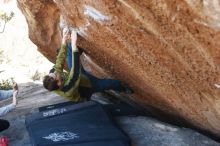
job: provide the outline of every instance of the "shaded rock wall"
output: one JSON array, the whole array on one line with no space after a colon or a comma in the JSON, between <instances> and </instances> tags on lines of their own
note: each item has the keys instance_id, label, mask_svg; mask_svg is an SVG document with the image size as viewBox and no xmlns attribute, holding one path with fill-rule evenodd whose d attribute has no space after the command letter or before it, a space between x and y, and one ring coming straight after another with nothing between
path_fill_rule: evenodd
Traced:
<instances>
[{"instance_id":1,"label":"shaded rock wall","mask_svg":"<svg viewBox=\"0 0 220 146\"><path fill-rule=\"evenodd\" d=\"M119 79L128 83L135 90L135 94L131 99L140 105L146 107L150 105L167 113L181 117L199 127L214 133L220 136L220 90L216 89L212 84L220 82L220 72L219 67L220 59L219 44L220 34L220 24L219 1L215 0L208 1L204 0L199 1L193 0L98 0L77 0L73 1L69 0L64 1L60 0L49 1L41 0L36 1L32 0L17 0L19 7L25 16L29 27L29 35L32 41L39 47L39 51L47 57L51 61L55 62L55 51L60 45L60 38L59 24L61 14L63 19L68 25L77 29L80 36L78 44L86 49L88 56L108 73Z\"/></svg>"}]
</instances>

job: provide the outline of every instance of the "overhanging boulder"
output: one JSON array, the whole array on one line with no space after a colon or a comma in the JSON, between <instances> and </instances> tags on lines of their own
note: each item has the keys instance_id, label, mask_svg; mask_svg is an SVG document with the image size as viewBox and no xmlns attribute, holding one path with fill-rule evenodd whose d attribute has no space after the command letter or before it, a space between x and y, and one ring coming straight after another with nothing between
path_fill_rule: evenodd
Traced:
<instances>
[{"instance_id":1,"label":"overhanging boulder","mask_svg":"<svg viewBox=\"0 0 220 146\"><path fill-rule=\"evenodd\" d=\"M78 42L80 46L85 48L88 56L106 72L119 79L126 82L135 90L135 94L131 99L140 105L146 107L150 106L172 115L182 118L196 126L220 136L220 90L214 87L214 83L220 82L220 72L219 67L220 59L219 44L220 14L218 13L219 5L213 0L208 2L204 1L176 0L161 0L157 1L153 0L131 1L133 0L116 0L112 1L106 0L77 0L73 1L69 0L64 1L60 0L49 1L41 0L17 0L19 7L25 16L29 27L29 37L39 48L40 52L51 61L54 62L56 49L60 46L60 39L61 39L59 26L60 22L60 16L71 27L77 28L80 37ZM91 63L91 60L86 60Z\"/></svg>"}]
</instances>

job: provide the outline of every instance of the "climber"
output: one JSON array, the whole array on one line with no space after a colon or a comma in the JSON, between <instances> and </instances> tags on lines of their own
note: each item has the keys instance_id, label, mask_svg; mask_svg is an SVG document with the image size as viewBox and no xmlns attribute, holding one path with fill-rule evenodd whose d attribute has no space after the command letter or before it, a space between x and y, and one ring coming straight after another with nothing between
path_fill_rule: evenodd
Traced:
<instances>
[{"instance_id":1,"label":"climber","mask_svg":"<svg viewBox=\"0 0 220 146\"><path fill-rule=\"evenodd\" d=\"M49 74L44 77L43 84L46 89L50 91L54 91L54 92L71 100L75 102L84 101L84 100L88 100L94 92L101 92L107 90L111 90L111 89L119 92L132 93L134 92L126 85L123 85L120 81L112 79L99 79L96 77L90 74L83 69L83 67L80 62L80 56L79 51L77 45L76 47L77 35L76 33L73 29L70 33L69 29L65 28L63 30L63 35L61 48L57 57L56 62L52 70ZM63 72L64 64L66 58L66 60L69 70L69 72ZM67 43L70 38L71 36L71 43Z\"/></svg>"},{"instance_id":2,"label":"climber","mask_svg":"<svg viewBox=\"0 0 220 146\"><path fill-rule=\"evenodd\" d=\"M17 99L18 89L17 83L14 83L13 86L13 90L0 90L0 100L4 100L12 96L13 100L13 102L12 103L7 105L0 108L0 116L3 116L4 115L16 107L17 103ZM8 128L10 124L9 123L7 120L0 119L0 131L2 131Z\"/></svg>"}]
</instances>

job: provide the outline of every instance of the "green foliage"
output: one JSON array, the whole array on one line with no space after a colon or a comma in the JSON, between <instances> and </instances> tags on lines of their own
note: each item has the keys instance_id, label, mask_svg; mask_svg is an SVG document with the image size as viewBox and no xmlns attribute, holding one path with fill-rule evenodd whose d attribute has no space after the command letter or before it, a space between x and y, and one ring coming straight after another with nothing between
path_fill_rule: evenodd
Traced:
<instances>
[{"instance_id":1,"label":"green foliage","mask_svg":"<svg viewBox=\"0 0 220 146\"><path fill-rule=\"evenodd\" d=\"M1 80L0 85L0 89L3 90L8 90L13 89L14 78L13 80L13 78L9 78L11 79Z\"/></svg>"},{"instance_id":2,"label":"green foliage","mask_svg":"<svg viewBox=\"0 0 220 146\"><path fill-rule=\"evenodd\" d=\"M11 12L9 16L5 13L0 13L0 19L5 21L6 23L12 19L13 16L14 18L14 12Z\"/></svg>"},{"instance_id":3,"label":"green foliage","mask_svg":"<svg viewBox=\"0 0 220 146\"><path fill-rule=\"evenodd\" d=\"M0 19L1 21L2 19L3 23L0 21L1 23L0 24L2 31L1 29L0 33L3 33L4 32L6 23L12 19L13 16L14 18L14 12L11 12L10 15L8 15L4 12L0 12ZM2 26L1 27L1 25L2 25Z\"/></svg>"},{"instance_id":4,"label":"green foliage","mask_svg":"<svg viewBox=\"0 0 220 146\"><path fill-rule=\"evenodd\" d=\"M33 81L40 80L42 78L42 74L37 70L34 74L34 75L31 76L31 78Z\"/></svg>"}]
</instances>

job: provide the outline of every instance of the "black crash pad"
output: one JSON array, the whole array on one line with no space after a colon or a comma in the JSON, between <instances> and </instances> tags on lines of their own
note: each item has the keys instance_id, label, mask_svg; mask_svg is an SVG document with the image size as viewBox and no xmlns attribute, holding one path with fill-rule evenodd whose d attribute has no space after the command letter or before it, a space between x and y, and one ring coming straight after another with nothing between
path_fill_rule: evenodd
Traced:
<instances>
[{"instance_id":1,"label":"black crash pad","mask_svg":"<svg viewBox=\"0 0 220 146\"><path fill-rule=\"evenodd\" d=\"M138 116L143 115L141 111L137 109L136 109L128 104L123 102L116 104L105 104L101 105L106 112L111 116L113 117L122 116ZM43 111L50 110L63 107L66 106L74 105L77 103L70 101L65 102L51 105L43 106L44 107L39 107L39 111L41 112Z\"/></svg>"},{"instance_id":2,"label":"black crash pad","mask_svg":"<svg viewBox=\"0 0 220 146\"><path fill-rule=\"evenodd\" d=\"M34 146L62 146L60 145L69 146L126 146L130 146L130 141L126 134L123 132L116 126L114 124L100 105L93 102L84 102L86 103L81 103L73 105L61 106L48 110L42 111L26 117L26 126L28 130L32 142Z\"/></svg>"}]
</instances>

